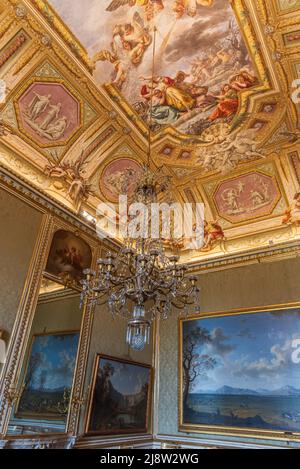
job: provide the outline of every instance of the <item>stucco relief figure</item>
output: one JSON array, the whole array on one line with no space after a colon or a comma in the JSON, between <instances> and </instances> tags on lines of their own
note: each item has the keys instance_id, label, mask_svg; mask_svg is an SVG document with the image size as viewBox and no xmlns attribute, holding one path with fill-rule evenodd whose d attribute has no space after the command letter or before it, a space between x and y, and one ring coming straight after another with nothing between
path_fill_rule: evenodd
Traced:
<instances>
[{"instance_id":1,"label":"stucco relief figure","mask_svg":"<svg viewBox=\"0 0 300 469\"><path fill-rule=\"evenodd\" d=\"M59 157L54 153L50 156L46 156L49 164L45 165L44 170L45 174L52 179L59 179L67 188L69 185L68 194L75 206L76 206L92 192L91 187L84 175L84 167L87 161L84 161L84 151L75 163L59 161Z\"/></svg>"},{"instance_id":2,"label":"stucco relief figure","mask_svg":"<svg viewBox=\"0 0 300 469\"><path fill-rule=\"evenodd\" d=\"M137 181L137 175L135 171L131 168L126 168L123 170L117 171L110 175L105 178L105 183L110 186L110 189L118 195L123 193L123 195L127 194L131 185Z\"/></svg>"},{"instance_id":3,"label":"stucco relief figure","mask_svg":"<svg viewBox=\"0 0 300 469\"><path fill-rule=\"evenodd\" d=\"M64 134L64 133L68 126L68 122L66 116L62 116L62 117L58 119L52 124L47 128L47 134L52 137L53 140L57 140L61 138Z\"/></svg>"},{"instance_id":4,"label":"stucco relief figure","mask_svg":"<svg viewBox=\"0 0 300 469\"><path fill-rule=\"evenodd\" d=\"M270 200L269 187L261 178L257 178L257 187L253 190L251 190L250 195L250 197L252 204L253 209L255 210L265 205L265 204L269 204Z\"/></svg>"},{"instance_id":5,"label":"stucco relief figure","mask_svg":"<svg viewBox=\"0 0 300 469\"><path fill-rule=\"evenodd\" d=\"M225 173L233 169L241 162L252 161L250 160L265 158L265 154L261 150L257 148L258 146L256 139L257 131L256 129L249 129L237 134L226 134L226 127L223 133L223 141L207 147L201 148L199 151L199 156L198 163L207 171L218 170ZM218 124L218 131L221 136L221 130Z\"/></svg>"},{"instance_id":6,"label":"stucco relief figure","mask_svg":"<svg viewBox=\"0 0 300 469\"><path fill-rule=\"evenodd\" d=\"M286 212L283 222L285 224L291 224L300 225L300 192L299 192L295 194L293 202Z\"/></svg>"},{"instance_id":7,"label":"stucco relief figure","mask_svg":"<svg viewBox=\"0 0 300 469\"><path fill-rule=\"evenodd\" d=\"M221 195L222 200L224 201L227 207L226 213L232 214L240 211L241 209L239 199L241 194L243 193L245 186L243 183L239 183L235 186L233 186L223 191Z\"/></svg>"},{"instance_id":8,"label":"stucco relief figure","mask_svg":"<svg viewBox=\"0 0 300 469\"><path fill-rule=\"evenodd\" d=\"M49 105L50 103L51 95L41 95L33 91L34 96L28 107L27 112L27 114L30 120L35 121L46 109Z\"/></svg>"},{"instance_id":9,"label":"stucco relief figure","mask_svg":"<svg viewBox=\"0 0 300 469\"><path fill-rule=\"evenodd\" d=\"M61 108L61 103L57 103L59 104L51 104L48 106L49 110L46 116L42 122L40 126L41 129L46 130L47 128L52 122L55 118L57 119L59 115Z\"/></svg>"},{"instance_id":10,"label":"stucco relief figure","mask_svg":"<svg viewBox=\"0 0 300 469\"><path fill-rule=\"evenodd\" d=\"M224 213L231 215L238 215L238 214L254 212L271 203L272 199L269 186L264 179L256 175L255 175L250 182L246 183L240 181L234 185L225 189L221 194L221 198L224 202Z\"/></svg>"},{"instance_id":11,"label":"stucco relief figure","mask_svg":"<svg viewBox=\"0 0 300 469\"><path fill-rule=\"evenodd\" d=\"M60 116L62 108L62 103L51 103L51 95L41 95L35 92L33 92L35 96L32 100L24 113L24 117L26 121L37 134L49 140L55 141L61 139L69 125L69 123L66 116Z\"/></svg>"}]
</instances>

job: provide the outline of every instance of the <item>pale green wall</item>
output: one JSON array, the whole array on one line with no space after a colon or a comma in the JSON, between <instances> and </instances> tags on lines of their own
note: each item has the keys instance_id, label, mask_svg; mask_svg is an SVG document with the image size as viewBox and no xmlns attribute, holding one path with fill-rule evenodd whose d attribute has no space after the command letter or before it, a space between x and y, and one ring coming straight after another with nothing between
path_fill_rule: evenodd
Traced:
<instances>
[{"instance_id":1,"label":"pale green wall","mask_svg":"<svg viewBox=\"0 0 300 469\"><path fill-rule=\"evenodd\" d=\"M223 271L205 274L200 276L201 294L201 312L222 311L243 308L250 308L290 302L300 301L300 290L299 286L300 272L300 258L287 260L270 263L252 265ZM188 434L178 432L178 322L176 318L172 318L160 324L160 348L158 417L159 421L158 434L186 436ZM225 439L219 436L214 436L191 434L190 437Z\"/></svg>"},{"instance_id":2,"label":"pale green wall","mask_svg":"<svg viewBox=\"0 0 300 469\"><path fill-rule=\"evenodd\" d=\"M0 327L10 334L12 330L18 307L21 297L35 243L42 218L42 214L20 200L6 191L0 189L0 292Z\"/></svg>"},{"instance_id":3,"label":"pale green wall","mask_svg":"<svg viewBox=\"0 0 300 469\"><path fill-rule=\"evenodd\" d=\"M19 305L34 248L39 229L42 219L42 214L16 197L4 190L0 188L0 329L5 330L5 339L7 342L11 334ZM0 363L0 374L2 367Z\"/></svg>"}]
</instances>

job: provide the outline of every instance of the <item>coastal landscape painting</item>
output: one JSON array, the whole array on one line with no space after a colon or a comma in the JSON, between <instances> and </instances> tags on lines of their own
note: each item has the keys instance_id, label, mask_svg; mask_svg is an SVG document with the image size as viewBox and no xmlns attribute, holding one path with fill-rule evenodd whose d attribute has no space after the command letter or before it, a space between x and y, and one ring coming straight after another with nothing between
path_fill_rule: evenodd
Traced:
<instances>
[{"instance_id":1,"label":"coastal landscape painting","mask_svg":"<svg viewBox=\"0 0 300 469\"><path fill-rule=\"evenodd\" d=\"M202 319L180 320L181 351L180 378L180 404L181 408L180 425L181 430L191 429L196 430L233 431L237 429L252 433L256 431L261 433L276 432L300 433L300 308L291 308L246 312L223 315L207 316Z\"/></svg>"},{"instance_id":2,"label":"coastal landscape painting","mask_svg":"<svg viewBox=\"0 0 300 469\"><path fill-rule=\"evenodd\" d=\"M30 417L36 419L48 418L52 419L65 420L67 415L72 385L79 338L79 332L61 332L59 333L54 333L34 335L22 388L22 393L18 402L16 416L19 417Z\"/></svg>"},{"instance_id":3,"label":"coastal landscape painting","mask_svg":"<svg viewBox=\"0 0 300 469\"><path fill-rule=\"evenodd\" d=\"M150 401L151 367L147 365L105 356L97 355L94 370L94 375L86 429L86 434L121 434L128 433L147 432Z\"/></svg>"}]
</instances>

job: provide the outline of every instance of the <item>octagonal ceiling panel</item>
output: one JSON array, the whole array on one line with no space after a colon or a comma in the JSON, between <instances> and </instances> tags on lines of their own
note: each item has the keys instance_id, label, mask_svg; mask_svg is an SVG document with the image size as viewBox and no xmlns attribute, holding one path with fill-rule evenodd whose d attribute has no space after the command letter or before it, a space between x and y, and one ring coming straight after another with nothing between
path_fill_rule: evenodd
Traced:
<instances>
[{"instance_id":1,"label":"octagonal ceiling panel","mask_svg":"<svg viewBox=\"0 0 300 469\"><path fill-rule=\"evenodd\" d=\"M109 163L104 169L100 178L100 189L104 197L110 201L115 203L119 201L119 195L126 195L130 197L133 193L137 182L142 173L142 169L139 163L132 159L128 158L120 158Z\"/></svg>"},{"instance_id":2,"label":"octagonal ceiling panel","mask_svg":"<svg viewBox=\"0 0 300 469\"><path fill-rule=\"evenodd\" d=\"M238 223L270 215L281 198L281 194L277 183L274 177L258 172L252 172L247 174L233 178L221 183L216 190L214 196L214 201L219 215L232 223Z\"/></svg>"},{"instance_id":3,"label":"octagonal ceiling panel","mask_svg":"<svg viewBox=\"0 0 300 469\"><path fill-rule=\"evenodd\" d=\"M50 82L37 82L31 84L15 101L19 126L20 130L39 145L47 147L51 145L65 145L79 128L81 124L81 107L79 102L63 84Z\"/></svg>"}]
</instances>

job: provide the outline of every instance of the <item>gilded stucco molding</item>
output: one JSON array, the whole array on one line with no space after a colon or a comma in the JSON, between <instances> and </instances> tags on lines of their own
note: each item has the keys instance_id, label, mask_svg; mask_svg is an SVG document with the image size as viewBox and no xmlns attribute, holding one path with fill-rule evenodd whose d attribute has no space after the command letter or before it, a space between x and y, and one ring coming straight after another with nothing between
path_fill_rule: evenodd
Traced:
<instances>
[{"instance_id":1,"label":"gilded stucco molding","mask_svg":"<svg viewBox=\"0 0 300 469\"><path fill-rule=\"evenodd\" d=\"M52 225L52 220L51 216L45 214L42 221L34 250L17 314L8 350L6 362L3 369L3 381L0 388L0 397L1 401L0 410L0 437L6 433L14 399L20 372L33 319L38 296L40 281L45 261L48 251Z\"/></svg>"}]
</instances>

